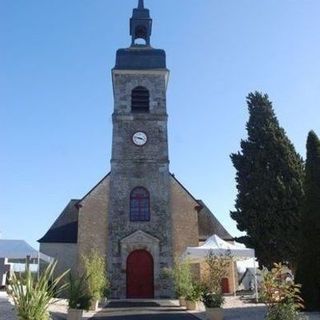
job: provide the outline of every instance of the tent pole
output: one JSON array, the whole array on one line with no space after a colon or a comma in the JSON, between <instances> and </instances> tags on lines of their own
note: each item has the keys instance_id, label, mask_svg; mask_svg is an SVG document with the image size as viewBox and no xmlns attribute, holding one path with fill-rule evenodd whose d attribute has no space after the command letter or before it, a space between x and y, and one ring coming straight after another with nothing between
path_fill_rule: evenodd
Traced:
<instances>
[{"instance_id":1,"label":"tent pole","mask_svg":"<svg viewBox=\"0 0 320 320\"><path fill-rule=\"evenodd\" d=\"M235 297L236 295L236 283L235 270L234 265L235 261L234 263L233 259L231 259L232 266L233 282L234 286L233 284L234 293L233 291L234 295Z\"/></svg>"},{"instance_id":2,"label":"tent pole","mask_svg":"<svg viewBox=\"0 0 320 320\"><path fill-rule=\"evenodd\" d=\"M37 280L39 280L40 274L40 255L39 250L37 255L39 256L37 256L38 260L37 262L38 262L37 278Z\"/></svg>"},{"instance_id":3,"label":"tent pole","mask_svg":"<svg viewBox=\"0 0 320 320\"><path fill-rule=\"evenodd\" d=\"M255 298L256 302L258 302L259 294L258 295L258 290L257 275L256 268L255 257L253 260L254 267L254 271L255 287Z\"/></svg>"}]
</instances>

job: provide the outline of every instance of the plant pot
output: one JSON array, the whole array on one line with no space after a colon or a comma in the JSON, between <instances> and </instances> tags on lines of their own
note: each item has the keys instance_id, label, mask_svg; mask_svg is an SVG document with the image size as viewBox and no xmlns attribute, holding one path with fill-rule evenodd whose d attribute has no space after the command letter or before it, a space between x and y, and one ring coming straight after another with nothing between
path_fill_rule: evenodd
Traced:
<instances>
[{"instance_id":1,"label":"plant pot","mask_svg":"<svg viewBox=\"0 0 320 320\"><path fill-rule=\"evenodd\" d=\"M80 320L82 319L83 311L82 309L75 309L69 308L68 311L67 320Z\"/></svg>"},{"instance_id":2,"label":"plant pot","mask_svg":"<svg viewBox=\"0 0 320 320\"><path fill-rule=\"evenodd\" d=\"M223 309L221 308L213 308L205 307L206 311L206 316L208 320L223 320Z\"/></svg>"},{"instance_id":3,"label":"plant pot","mask_svg":"<svg viewBox=\"0 0 320 320\"><path fill-rule=\"evenodd\" d=\"M179 303L181 307L186 307L186 301L185 297L179 297Z\"/></svg>"},{"instance_id":4,"label":"plant pot","mask_svg":"<svg viewBox=\"0 0 320 320\"><path fill-rule=\"evenodd\" d=\"M92 311L96 311L98 308L99 300L94 299L95 300L93 300L90 302L90 306L89 310Z\"/></svg>"},{"instance_id":5,"label":"plant pot","mask_svg":"<svg viewBox=\"0 0 320 320\"><path fill-rule=\"evenodd\" d=\"M196 310L197 305L196 301L186 300L186 308L189 310Z\"/></svg>"}]
</instances>

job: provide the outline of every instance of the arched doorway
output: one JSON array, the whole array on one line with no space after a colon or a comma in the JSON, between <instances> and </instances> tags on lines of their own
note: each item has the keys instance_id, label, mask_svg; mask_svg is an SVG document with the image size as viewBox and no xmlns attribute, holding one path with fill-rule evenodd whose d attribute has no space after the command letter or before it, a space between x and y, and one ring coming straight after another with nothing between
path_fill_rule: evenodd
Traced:
<instances>
[{"instance_id":1,"label":"arched doorway","mask_svg":"<svg viewBox=\"0 0 320 320\"><path fill-rule=\"evenodd\" d=\"M222 278L221 285L223 295L224 294L230 293L229 283L229 279L225 277L226 278Z\"/></svg>"},{"instance_id":2,"label":"arched doorway","mask_svg":"<svg viewBox=\"0 0 320 320\"><path fill-rule=\"evenodd\" d=\"M139 299L154 298L154 279L153 275L154 271L154 266L153 259L150 253L145 250L136 250L131 252L127 259L127 266L126 270L127 276L127 298L135 299Z\"/></svg>"}]
</instances>

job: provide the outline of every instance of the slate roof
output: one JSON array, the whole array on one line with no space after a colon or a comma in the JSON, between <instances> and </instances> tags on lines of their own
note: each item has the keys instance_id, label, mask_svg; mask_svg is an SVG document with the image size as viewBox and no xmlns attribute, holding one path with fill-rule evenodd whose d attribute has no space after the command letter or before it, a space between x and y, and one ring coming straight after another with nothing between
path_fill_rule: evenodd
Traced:
<instances>
[{"instance_id":1,"label":"slate roof","mask_svg":"<svg viewBox=\"0 0 320 320\"><path fill-rule=\"evenodd\" d=\"M233 240L233 238L209 209L202 200L198 200L199 205L202 207L198 212L198 217L199 235L200 241L203 241L214 234L215 234L224 240Z\"/></svg>"},{"instance_id":2,"label":"slate roof","mask_svg":"<svg viewBox=\"0 0 320 320\"><path fill-rule=\"evenodd\" d=\"M116 61L115 70L137 70L160 69L166 69L166 55L164 50L160 49L155 49L151 47L135 45L125 49L118 49L116 56Z\"/></svg>"},{"instance_id":3,"label":"slate roof","mask_svg":"<svg viewBox=\"0 0 320 320\"><path fill-rule=\"evenodd\" d=\"M77 243L78 229L78 207L75 205L80 201L73 198L68 204L47 232L42 238L37 241L40 243Z\"/></svg>"}]
</instances>

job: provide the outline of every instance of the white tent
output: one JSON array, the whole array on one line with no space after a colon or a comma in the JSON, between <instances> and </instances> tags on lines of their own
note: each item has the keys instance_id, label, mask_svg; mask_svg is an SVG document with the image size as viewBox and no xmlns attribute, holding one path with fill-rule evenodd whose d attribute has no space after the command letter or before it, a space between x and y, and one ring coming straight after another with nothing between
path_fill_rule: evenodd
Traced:
<instances>
[{"instance_id":1,"label":"white tent","mask_svg":"<svg viewBox=\"0 0 320 320\"><path fill-rule=\"evenodd\" d=\"M199 263L205 261L205 260L209 253L219 256L229 258L233 260L233 261L251 259L255 257L255 253L254 249L245 248L240 244L233 244L225 241L216 235L211 235L204 244L198 247L188 247L183 254L182 257L183 260L187 260L191 263ZM257 283L255 276L255 287L256 299L258 298ZM235 273L234 266L232 263L233 270L234 284L235 282ZM254 273L256 274L255 262L254 264Z\"/></svg>"},{"instance_id":2,"label":"white tent","mask_svg":"<svg viewBox=\"0 0 320 320\"><path fill-rule=\"evenodd\" d=\"M37 267L37 274L39 278L40 266L40 260L44 261L48 263L52 262L55 259L36 250L32 247L24 240L14 240L0 239L0 258L8 259L12 264L12 269L16 271L20 269L19 271L25 270L27 266L30 267L29 263L36 263Z\"/></svg>"},{"instance_id":3,"label":"white tent","mask_svg":"<svg viewBox=\"0 0 320 320\"><path fill-rule=\"evenodd\" d=\"M0 239L0 257L3 258L7 258L11 260L25 260L27 256L28 258L32 260L36 260L40 259L49 263L54 259L40 252L39 252L29 245L26 241L22 240L12 240Z\"/></svg>"}]
</instances>

